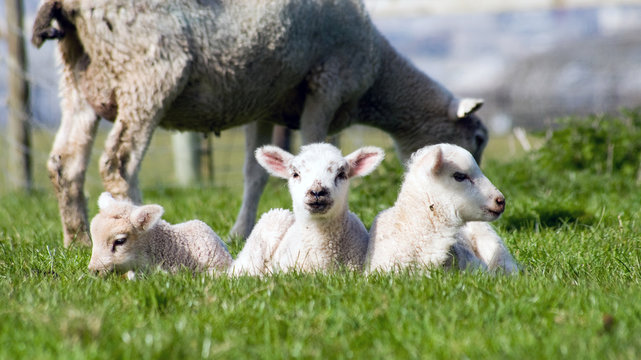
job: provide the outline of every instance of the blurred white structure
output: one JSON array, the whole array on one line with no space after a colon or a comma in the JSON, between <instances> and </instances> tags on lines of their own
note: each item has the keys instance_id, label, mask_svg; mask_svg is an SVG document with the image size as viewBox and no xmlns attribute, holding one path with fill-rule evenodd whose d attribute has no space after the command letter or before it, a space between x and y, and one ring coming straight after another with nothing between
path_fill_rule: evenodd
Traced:
<instances>
[{"instance_id":1,"label":"blurred white structure","mask_svg":"<svg viewBox=\"0 0 641 360\"><path fill-rule=\"evenodd\" d=\"M532 10L555 9L599 6L641 4L641 0L507 0L486 0L482 1L474 0L364 0L370 12L374 17L383 16L412 16L432 14L445 14L475 12L499 12Z\"/></svg>"}]
</instances>

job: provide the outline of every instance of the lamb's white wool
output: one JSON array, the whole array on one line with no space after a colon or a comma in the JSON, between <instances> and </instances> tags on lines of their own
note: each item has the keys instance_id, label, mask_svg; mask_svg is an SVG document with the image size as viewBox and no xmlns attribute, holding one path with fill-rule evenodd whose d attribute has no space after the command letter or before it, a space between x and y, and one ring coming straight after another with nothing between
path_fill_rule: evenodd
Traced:
<instances>
[{"instance_id":1,"label":"lamb's white wool","mask_svg":"<svg viewBox=\"0 0 641 360\"><path fill-rule=\"evenodd\" d=\"M91 223L91 232L93 240L93 247L89 270L103 273L114 270L121 272L126 272L145 267L156 266L173 272L182 266L200 271L222 271L227 269L231 263L232 259L224 243L212 229L201 221L195 220L175 225L170 224L161 219L164 209L158 205L147 205L137 206L128 201L114 199L111 194L104 192L99 198L98 202L100 210Z\"/></svg>"},{"instance_id":2,"label":"lamb's white wool","mask_svg":"<svg viewBox=\"0 0 641 360\"><path fill-rule=\"evenodd\" d=\"M354 269L361 269L366 255L368 236L367 230L358 217L349 211L347 197L350 177L367 175L378 166L384 157L383 150L373 147L364 147L344 157L337 148L329 144L313 144L302 147L299 155L295 156L279 148L272 146L261 147L256 152L257 161L273 175L287 179L293 205L293 213L286 210L273 210L263 216L250 235L245 246L232 266L230 272L234 274L261 274L279 271L299 270L304 271L327 270L342 266Z\"/></svg>"},{"instance_id":3,"label":"lamb's white wool","mask_svg":"<svg viewBox=\"0 0 641 360\"><path fill-rule=\"evenodd\" d=\"M86 202L83 195L84 177L99 119L114 121L100 161L100 170L105 189L117 197L142 202L137 180L140 164L156 127L205 132L216 132L257 120L247 126L243 206L232 231L246 237L255 221L257 204L268 177L252 157L254 149L269 142L274 122L301 130L303 143L323 141L328 133L335 133L357 122L381 129L392 136L402 159L420 147L438 142L454 142L470 150L479 159L487 141L487 130L473 112L482 104L477 99L460 100L397 53L373 25L361 0L181 0L163 1L141 0L47 0L42 2L34 22L32 42L37 46L49 39L59 39L59 51L63 66L60 87L62 119L48 162L49 173L56 192L63 224L65 247L75 241L89 245Z\"/></svg>"},{"instance_id":4,"label":"lamb's white wool","mask_svg":"<svg viewBox=\"0 0 641 360\"><path fill-rule=\"evenodd\" d=\"M502 238L497 234L492 225L486 222L468 222L462 229L460 234L459 241L460 245L468 249L492 272L503 272L507 274L518 274L519 268L516 262L504 243Z\"/></svg>"},{"instance_id":5,"label":"lamb's white wool","mask_svg":"<svg viewBox=\"0 0 641 360\"><path fill-rule=\"evenodd\" d=\"M253 229L242 250L237 256L227 272L232 275L257 275L268 274L272 272L271 264L274 253L281 243L285 235L295 222L295 216L291 211L283 209L273 209L263 214Z\"/></svg>"},{"instance_id":6,"label":"lamb's white wool","mask_svg":"<svg viewBox=\"0 0 641 360\"><path fill-rule=\"evenodd\" d=\"M422 148L411 157L402 187L395 205L379 214L374 220L370 233L370 240L366 265L368 270L392 270L410 266L441 266L451 261L452 253L459 256L459 266L463 268L469 267L482 268L489 266L482 257L478 260L473 246L467 246L475 241L468 233L461 232L467 223L473 221L492 221L498 218L505 209L505 198L483 174L471 154L457 145L440 144ZM464 238L470 241L456 244ZM477 226L468 228L473 233Z\"/></svg>"}]
</instances>

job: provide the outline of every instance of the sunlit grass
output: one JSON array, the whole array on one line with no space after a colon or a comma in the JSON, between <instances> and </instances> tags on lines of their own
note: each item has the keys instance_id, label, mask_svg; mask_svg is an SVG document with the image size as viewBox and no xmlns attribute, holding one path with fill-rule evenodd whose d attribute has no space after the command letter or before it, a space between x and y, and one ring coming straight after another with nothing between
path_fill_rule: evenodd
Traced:
<instances>
[{"instance_id":1,"label":"sunlit grass","mask_svg":"<svg viewBox=\"0 0 641 360\"><path fill-rule=\"evenodd\" d=\"M507 213L494 225L524 269L518 277L492 276L484 274L436 271L429 277L410 273L365 275L351 272L277 275L265 278L211 278L201 274L151 272L131 282L115 274L100 278L86 271L90 249L63 249L56 202L43 169L37 172L38 190L30 196L2 188L0 202L0 359L37 358L91 359L244 358L415 358L472 359L516 358L637 359L641 350L641 225L641 192L633 180L615 174L594 174L579 170L550 171L538 158L509 148L509 137L489 145L483 163L484 171L507 197ZM154 142L142 169L144 200L163 205L166 220L175 223L195 218L202 219L226 239L240 205L241 187L216 179L216 184L178 189L171 174L170 150L157 150ZM394 156L389 156L382 166L370 176L352 183L349 206L369 227L376 213L394 203L402 169ZM291 201L283 180L272 179L261 201L259 213L274 207L289 207ZM224 133L214 144L226 141L241 153L222 155L238 165L236 182L241 181L242 133ZM89 186L91 216L96 212L95 197L101 190L94 158ZM352 138L340 139L347 152L360 145ZM234 256L243 247L240 238L229 243ZM169 143L167 133L156 133L155 143ZM370 141L392 150L384 137ZM46 155L49 145L43 142L36 146ZM44 167L45 155L36 166Z\"/></svg>"}]
</instances>

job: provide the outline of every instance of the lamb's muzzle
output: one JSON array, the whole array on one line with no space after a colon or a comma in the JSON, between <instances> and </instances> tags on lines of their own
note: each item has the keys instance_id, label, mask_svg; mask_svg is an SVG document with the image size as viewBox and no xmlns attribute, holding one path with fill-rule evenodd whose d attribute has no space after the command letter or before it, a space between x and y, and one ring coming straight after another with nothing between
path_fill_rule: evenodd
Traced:
<instances>
[{"instance_id":1,"label":"lamb's muzzle","mask_svg":"<svg viewBox=\"0 0 641 360\"><path fill-rule=\"evenodd\" d=\"M305 204L307 209L313 214L323 214L327 212L332 206L334 202L331 196L329 191L326 187L318 186L313 186L307 193L305 199Z\"/></svg>"}]
</instances>

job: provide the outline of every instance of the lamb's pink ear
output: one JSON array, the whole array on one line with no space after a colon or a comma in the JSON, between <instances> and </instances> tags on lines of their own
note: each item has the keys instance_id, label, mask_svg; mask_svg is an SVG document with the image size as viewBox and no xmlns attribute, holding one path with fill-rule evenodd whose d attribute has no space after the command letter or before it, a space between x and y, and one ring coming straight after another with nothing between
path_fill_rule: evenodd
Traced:
<instances>
[{"instance_id":1,"label":"lamb's pink ear","mask_svg":"<svg viewBox=\"0 0 641 360\"><path fill-rule=\"evenodd\" d=\"M102 210L107 208L117 201L113 198L113 196L108 192L104 192L99 196L98 203L99 209Z\"/></svg>"},{"instance_id":2,"label":"lamb's pink ear","mask_svg":"<svg viewBox=\"0 0 641 360\"><path fill-rule=\"evenodd\" d=\"M434 148L428 155L429 157L431 169L434 174L438 174L441 170L443 166L443 153L441 147L437 145Z\"/></svg>"},{"instance_id":3,"label":"lamb's pink ear","mask_svg":"<svg viewBox=\"0 0 641 360\"><path fill-rule=\"evenodd\" d=\"M271 174L275 176L287 179L290 177L289 166L294 156L290 153L276 146L268 145L256 149L255 156L259 164Z\"/></svg>"},{"instance_id":4,"label":"lamb's pink ear","mask_svg":"<svg viewBox=\"0 0 641 360\"><path fill-rule=\"evenodd\" d=\"M383 150L377 147L369 146L361 148L346 156L345 158L348 162L350 166L349 175L350 178L356 176L365 176L372 172L381 162L384 158L385 155Z\"/></svg>"},{"instance_id":5,"label":"lamb's pink ear","mask_svg":"<svg viewBox=\"0 0 641 360\"><path fill-rule=\"evenodd\" d=\"M137 207L130 215L130 221L135 228L144 231L148 230L155 226L160 219L164 212L164 209L159 205L145 205Z\"/></svg>"}]
</instances>

